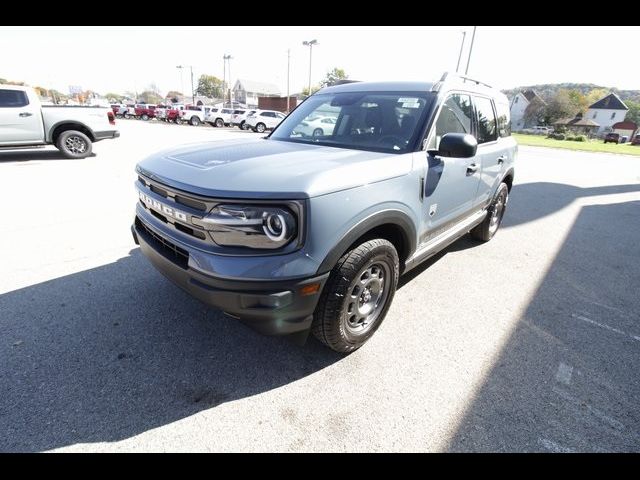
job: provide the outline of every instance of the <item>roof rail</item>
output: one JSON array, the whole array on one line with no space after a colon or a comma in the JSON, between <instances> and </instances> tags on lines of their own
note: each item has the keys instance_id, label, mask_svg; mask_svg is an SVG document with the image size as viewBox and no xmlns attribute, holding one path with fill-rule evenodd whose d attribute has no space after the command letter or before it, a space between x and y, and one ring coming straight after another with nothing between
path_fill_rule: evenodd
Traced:
<instances>
[{"instance_id":1,"label":"roof rail","mask_svg":"<svg viewBox=\"0 0 640 480\"><path fill-rule=\"evenodd\" d=\"M463 82L466 81L472 82L478 85L482 85L492 89L491 85L469 77L465 75L457 74L459 73L444 72L442 76L439 81L434 84L431 91L438 92L442 86L449 78L453 77L461 79Z\"/></svg>"}]
</instances>

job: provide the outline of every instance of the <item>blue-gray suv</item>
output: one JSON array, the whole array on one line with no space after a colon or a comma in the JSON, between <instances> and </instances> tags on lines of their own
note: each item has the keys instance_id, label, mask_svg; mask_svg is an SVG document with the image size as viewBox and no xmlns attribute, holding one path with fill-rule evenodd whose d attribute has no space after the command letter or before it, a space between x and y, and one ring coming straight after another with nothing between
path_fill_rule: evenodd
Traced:
<instances>
[{"instance_id":1,"label":"blue-gray suv","mask_svg":"<svg viewBox=\"0 0 640 480\"><path fill-rule=\"evenodd\" d=\"M500 227L512 185L517 144L510 134L509 102L502 93L476 80L446 73L438 82L350 83L324 88L301 103L268 137L212 142L180 147L155 154L138 163L136 187L139 194L133 233L140 248L158 270L194 296L267 334L298 334L303 337L309 331L335 351L348 352L359 348L378 329L392 302L399 277L468 232L479 241L489 241ZM308 127L315 122L330 126L321 130Z\"/></svg>"}]
</instances>

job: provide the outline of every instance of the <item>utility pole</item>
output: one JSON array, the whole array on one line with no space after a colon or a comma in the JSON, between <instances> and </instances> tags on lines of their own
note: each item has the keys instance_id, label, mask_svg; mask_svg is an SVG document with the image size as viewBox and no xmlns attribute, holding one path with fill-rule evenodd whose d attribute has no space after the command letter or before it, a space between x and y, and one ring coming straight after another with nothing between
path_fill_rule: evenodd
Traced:
<instances>
[{"instance_id":1,"label":"utility pole","mask_svg":"<svg viewBox=\"0 0 640 480\"><path fill-rule=\"evenodd\" d=\"M224 54L223 57L225 72L225 78L226 76L226 62L228 62L229 78L229 102L231 105L231 92L230 88L231 84L231 72L230 61L233 57L229 54ZM223 90L223 107L224 105L224 101L227 93L226 89L224 92ZM223 88L225 83L223 80Z\"/></svg>"},{"instance_id":2,"label":"utility pole","mask_svg":"<svg viewBox=\"0 0 640 480\"><path fill-rule=\"evenodd\" d=\"M221 96L223 101L222 103L223 108L224 106L224 102L226 94L226 55L223 55L223 82Z\"/></svg>"},{"instance_id":3,"label":"utility pole","mask_svg":"<svg viewBox=\"0 0 640 480\"><path fill-rule=\"evenodd\" d=\"M190 65L191 82L192 100L192 105L196 106L195 105L194 84L193 71L193 67L191 66Z\"/></svg>"},{"instance_id":4,"label":"utility pole","mask_svg":"<svg viewBox=\"0 0 640 480\"><path fill-rule=\"evenodd\" d=\"M468 59L465 72L465 75L469 74L468 73L470 61L473 48L476 30L476 28L478 27L474 26L472 36L469 52Z\"/></svg>"},{"instance_id":5,"label":"utility pole","mask_svg":"<svg viewBox=\"0 0 640 480\"><path fill-rule=\"evenodd\" d=\"M287 52L287 113L289 113L290 109L290 85L289 81L290 77L290 49L288 49Z\"/></svg>"},{"instance_id":6,"label":"utility pole","mask_svg":"<svg viewBox=\"0 0 640 480\"><path fill-rule=\"evenodd\" d=\"M466 31L462 31L463 36L458 59L456 69L456 74L459 70L459 67L464 46L466 34Z\"/></svg>"},{"instance_id":7,"label":"utility pole","mask_svg":"<svg viewBox=\"0 0 640 480\"><path fill-rule=\"evenodd\" d=\"M312 49L314 45L318 45L318 40L314 39L309 41L304 41L302 42L304 46L308 46L310 50L308 51L310 52L309 57L309 75L308 94L310 97L311 93L311 88L312 66Z\"/></svg>"}]
</instances>

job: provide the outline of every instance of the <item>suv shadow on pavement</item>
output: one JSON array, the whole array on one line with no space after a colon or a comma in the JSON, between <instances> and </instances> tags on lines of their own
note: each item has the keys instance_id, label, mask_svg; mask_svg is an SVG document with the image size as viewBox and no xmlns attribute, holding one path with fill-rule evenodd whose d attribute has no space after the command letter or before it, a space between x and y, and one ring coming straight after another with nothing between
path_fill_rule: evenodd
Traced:
<instances>
[{"instance_id":1,"label":"suv shadow on pavement","mask_svg":"<svg viewBox=\"0 0 640 480\"><path fill-rule=\"evenodd\" d=\"M452 451L528 452L533 451L571 452L636 451L640 448L640 410L637 400L640 396L639 370L640 308L638 259L640 255L640 225L639 221L640 200L618 203L583 206L560 249L521 318L503 347L469 405L446 449ZM504 228L537 219L561 208L579 197L640 191L640 184L580 189L567 185L547 183L534 183L514 187L513 202L509 204Z\"/></svg>"},{"instance_id":2,"label":"suv shadow on pavement","mask_svg":"<svg viewBox=\"0 0 640 480\"><path fill-rule=\"evenodd\" d=\"M0 328L3 333L0 345L0 432L0 451L40 451L77 443L118 441L229 401L258 394L298 380L339 360L342 356L311 340L302 348L284 338L264 337L214 309L209 309L161 277L136 249L116 262L0 295Z\"/></svg>"},{"instance_id":3,"label":"suv shadow on pavement","mask_svg":"<svg viewBox=\"0 0 640 480\"><path fill-rule=\"evenodd\" d=\"M83 159L69 158L64 156L62 153L55 149L48 149L36 150L30 149L32 150L0 151L0 163L7 162L23 162L43 160L57 160L74 161L85 160ZM92 158L96 156L94 152L84 158Z\"/></svg>"}]
</instances>

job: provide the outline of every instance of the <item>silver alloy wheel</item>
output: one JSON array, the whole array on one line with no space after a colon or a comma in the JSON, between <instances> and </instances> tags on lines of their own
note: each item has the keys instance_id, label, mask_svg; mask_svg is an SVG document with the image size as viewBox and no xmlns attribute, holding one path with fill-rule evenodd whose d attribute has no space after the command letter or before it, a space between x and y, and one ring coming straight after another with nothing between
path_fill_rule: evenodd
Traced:
<instances>
[{"instance_id":1,"label":"silver alloy wheel","mask_svg":"<svg viewBox=\"0 0 640 480\"><path fill-rule=\"evenodd\" d=\"M258 123L256 126L256 131L259 133L263 133L265 130L265 125L261 123Z\"/></svg>"},{"instance_id":2,"label":"silver alloy wheel","mask_svg":"<svg viewBox=\"0 0 640 480\"><path fill-rule=\"evenodd\" d=\"M506 201L506 195L503 191L497 198L493 207L492 213L489 226L489 233L493 236L497 230L501 222L504 213L504 209Z\"/></svg>"},{"instance_id":3,"label":"silver alloy wheel","mask_svg":"<svg viewBox=\"0 0 640 480\"><path fill-rule=\"evenodd\" d=\"M79 136L75 135L72 135L65 139L65 146L68 151L74 154L80 154L84 153L87 149L87 144L85 140Z\"/></svg>"},{"instance_id":4,"label":"silver alloy wheel","mask_svg":"<svg viewBox=\"0 0 640 480\"><path fill-rule=\"evenodd\" d=\"M391 274L388 266L383 263L373 263L362 269L351 284L348 291L348 297L344 313L345 319L345 327L352 333L360 334L371 328L379 318L388 297Z\"/></svg>"}]
</instances>

